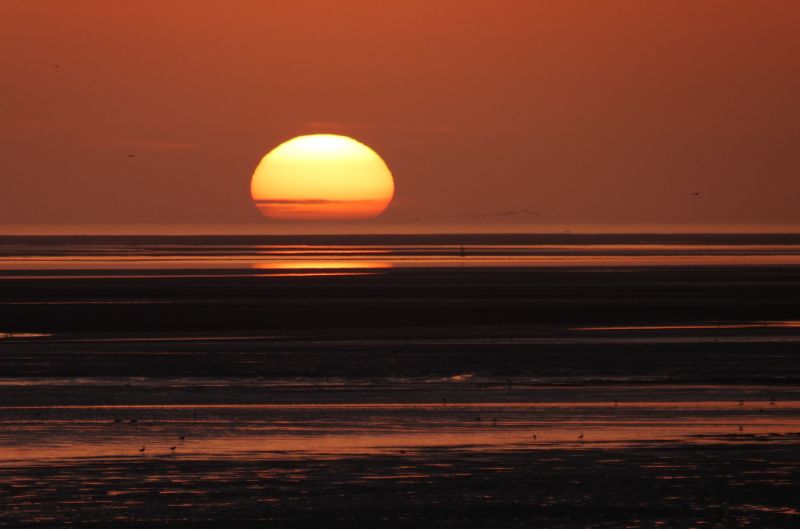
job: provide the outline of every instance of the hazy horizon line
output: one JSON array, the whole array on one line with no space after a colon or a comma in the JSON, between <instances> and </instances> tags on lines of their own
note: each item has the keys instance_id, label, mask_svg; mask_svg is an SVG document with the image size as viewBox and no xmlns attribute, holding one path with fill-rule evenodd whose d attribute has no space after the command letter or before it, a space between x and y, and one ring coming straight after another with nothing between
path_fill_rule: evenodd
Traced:
<instances>
[{"instance_id":1,"label":"hazy horizon line","mask_svg":"<svg viewBox=\"0 0 800 529\"><path fill-rule=\"evenodd\" d=\"M108 224L79 223L59 225L45 224L0 224L0 236L220 236L318 236L443 235L621 235L718 235L736 234L753 235L781 235L800 234L800 225L782 224L649 224L645 223L631 224L549 224L545 225L517 224L494 224L472 225L452 223L430 223L424 226L413 222L384 223L367 225L357 222L339 222L335 223L272 221L267 224L241 223L194 224L190 223L130 223Z\"/></svg>"}]
</instances>

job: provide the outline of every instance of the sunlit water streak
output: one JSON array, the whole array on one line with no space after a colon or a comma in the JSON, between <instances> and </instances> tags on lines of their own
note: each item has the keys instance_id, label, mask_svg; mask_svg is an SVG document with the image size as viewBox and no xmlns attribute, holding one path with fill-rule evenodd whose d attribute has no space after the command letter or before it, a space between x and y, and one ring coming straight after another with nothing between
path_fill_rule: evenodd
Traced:
<instances>
[{"instance_id":1,"label":"sunlit water streak","mask_svg":"<svg viewBox=\"0 0 800 529\"><path fill-rule=\"evenodd\" d=\"M800 265L800 245L704 244L558 244L524 245L482 244L469 246L432 244L426 245L224 245L127 245L98 243L84 246L46 246L7 245L0 249L0 270L10 271L65 270L181 270L214 269L218 270L251 269L252 275L275 276L280 270L307 271L353 269L377 269L419 267L522 267L731 266ZM206 277L189 271L190 277ZM20 278L26 274L17 274L9 277Z\"/></svg>"}]
</instances>

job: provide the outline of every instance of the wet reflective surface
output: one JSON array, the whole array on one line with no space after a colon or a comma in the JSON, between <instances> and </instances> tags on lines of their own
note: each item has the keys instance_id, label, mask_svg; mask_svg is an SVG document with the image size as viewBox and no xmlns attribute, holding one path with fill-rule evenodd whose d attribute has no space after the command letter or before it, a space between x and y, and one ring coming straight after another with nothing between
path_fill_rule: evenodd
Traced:
<instances>
[{"instance_id":1,"label":"wet reflective surface","mask_svg":"<svg viewBox=\"0 0 800 529\"><path fill-rule=\"evenodd\" d=\"M416 381L350 381L349 389L336 384L324 390L325 382L294 380L289 390L279 383L217 380L212 387L199 380L159 380L155 391L173 394L180 404L17 405L0 407L0 464L17 464L69 458L120 457L129 455L232 458L263 458L338 455L365 455L404 452L433 447L485 451L558 449L615 448L667 441L689 443L754 440L773 442L795 441L800 432L800 399L800 391L755 386L735 390L710 386L686 387L620 385L613 389L562 386L546 390L509 389L504 402L489 401L499 389L483 389L480 382L470 382L468 388L457 388L453 384ZM193 394L221 392L230 384L239 385L239 393L256 401L276 397L269 392L291 391L298 403L261 403L223 404L193 403ZM62 382L23 380L8 384L8 389L58 393L68 391L73 399L80 399L81 385L105 387L107 391L118 391L115 384L89 380ZM471 395L470 402L459 402L462 392L483 392L488 403ZM435 394L448 395L437 402L404 402ZM317 400L344 400L343 393L348 392L347 402L313 402ZM528 402L524 397L535 396L544 401ZM145 388L156 381L136 381ZM608 400L573 401L582 397ZM651 398L658 393L659 401L642 400ZM715 400L687 400L695 397Z\"/></svg>"},{"instance_id":2,"label":"wet reflective surface","mask_svg":"<svg viewBox=\"0 0 800 529\"><path fill-rule=\"evenodd\" d=\"M282 270L320 270L449 267L570 267L693 266L800 266L800 239L791 235L775 236L730 236L715 239L707 236L676 235L668 236L561 235L557 236L454 236L447 236L448 243L437 242L437 236L380 236L305 237L306 244L290 244L291 239L276 237L208 237L43 237L0 237L0 278L24 278L31 272L56 271L117 270L116 276L136 276L134 270L167 270L174 274L204 277L197 270L216 270L215 275L224 275L226 270L238 270L237 276L249 269L253 271L250 275L268 277ZM339 239L352 242L345 244L337 243Z\"/></svg>"},{"instance_id":3,"label":"wet reflective surface","mask_svg":"<svg viewBox=\"0 0 800 529\"><path fill-rule=\"evenodd\" d=\"M688 244L678 241L565 244L456 244L255 244L128 241L98 244L0 244L0 527L496 527L796 527L800 522L800 277L797 247L786 241Z\"/></svg>"},{"instance_id":4,"label":"wet reflective surface","mask_svg":"<svg viewBox=\"0 0 800 529\"><path fill-rule=\"evenodd\" d=\"M503 380L466 373L444 378L411 379L353 378L342 379L106 378L17 378L0 380L0 395L13 405L0 406L0 468L3 474L0 523L18 527L20 521L42 524L64 522L132 524L144 519L152 526L188 526L212 519L256 521L293 525L330 516L331 524L356 520L424 523L425 512L447 513L441 524L488 523L498 515L513 525L531 517L559 525L615 526L620 516L633 517L629 524L682 523L769 524L788 527L797 522L796 496L800 470L800 387L765 385L642 385L628 382L602 385L557 383L521 377ZM128 403L74 404L112 393ZM605 522L591 510L622 509ZM220 395L233 393L241 403L213 403ZM387 493L393 496L367 508L361 501L374 502Z\"/></svg>"}]
</instances>

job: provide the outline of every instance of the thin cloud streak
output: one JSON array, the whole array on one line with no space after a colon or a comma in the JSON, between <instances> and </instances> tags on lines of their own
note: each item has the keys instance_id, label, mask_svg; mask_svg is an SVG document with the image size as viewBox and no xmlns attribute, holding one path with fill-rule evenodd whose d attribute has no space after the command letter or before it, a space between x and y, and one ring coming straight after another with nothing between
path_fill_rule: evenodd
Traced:
<instances>
[{"instance_id":1,"label":"thin cloud streak","mask_svg":"<svg viewBox=\"0 0 800 529\"><path fill-rule=\"evenodd\" d=\"M284 205L313 205L336 204L362 204L378 202L384 202L381 200L370 199L348 200L337 200L315 199L260 199L255 201L256 204L263 204L267 205L271 204Z\"/></svg>"}]
</instances>

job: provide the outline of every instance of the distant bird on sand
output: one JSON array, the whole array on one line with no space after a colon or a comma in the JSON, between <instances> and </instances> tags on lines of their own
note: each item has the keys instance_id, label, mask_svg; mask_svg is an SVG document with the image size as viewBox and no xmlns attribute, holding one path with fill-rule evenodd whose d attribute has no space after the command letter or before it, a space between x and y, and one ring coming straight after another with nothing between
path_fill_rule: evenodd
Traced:
<instances>
[{"instance_id":1,"label":"distant bird on sand","mask_svg":"<svg viewBox=\"0 0 800 529\"><path fill-rule=\"evenodd\" d=\"M739 426L738 429L738 431L741 431L739 432L743 431L743 427L741 426Z\"/></svg>"},{"instance_id":2,"label":"distant bird on sand","mask_svg":"<svg viewBox=\"0 0 800 529\"><path fill-rule=\"evenodd\" d=\"M129 420L129 424L134 424L138 423L138 419L134 418Z\"/></svg>"},{"instance_id":3,"label":"distant bird on sand","mask_svg":"<svg viewBox=\"0 0 800 529\"><path fill-rule=\"evenodd\" d=\"M139 449L140 454L141 453L145 452L146 448L147 447L143 446Z\"/></svg>"},{"instance_id":4,"label":"distant bird on sand","mask_svg":"<svg viewBox=\"0 0 800 529\"><path fill-rule=\"evenodd\" d=\"M584 434L580 434L578 437L578 439L582 439L581 440L584 438Z\"/></svg>"},{"instance_id":5,"label":"distant bird on sand","mask_svg":"<svg viewBox=\"0 0 800 529\"><path fill-rule=\"evenodd\" d=\"M185 439L185 435L182 435L178 437L179 440L183 440Z\"/></svg>"},{"instance_id":6,"label":"distant bird on sand","mask_svg":"<svg viewBox=\"0 0 800 529\"><path fill-rule=\"evenodd\" d=\"M743 406L744 405L744 401L743 400L739 400L739 406Z\"/></svg>"},{"instance_id":7,"label":"distant bird on sand","mask_svg":"<svg viewBox=\"0 0 800 529\"><path fill-rule=\"evenodd\" d=\"M177 447L175 446L173 446L169 448L173 453L174 453Z\"/></svg>"},{"instance_id":8,"label":"distant bird on sand","mask_svg":"<svg viewBox=\"0 0 800 529\"><path fill-rule=\"evenodd\" d=\"M532 437L534 440L537 439L537 435L535 434L536 433L532 434Z\"/></svg>"}]
</instances>

